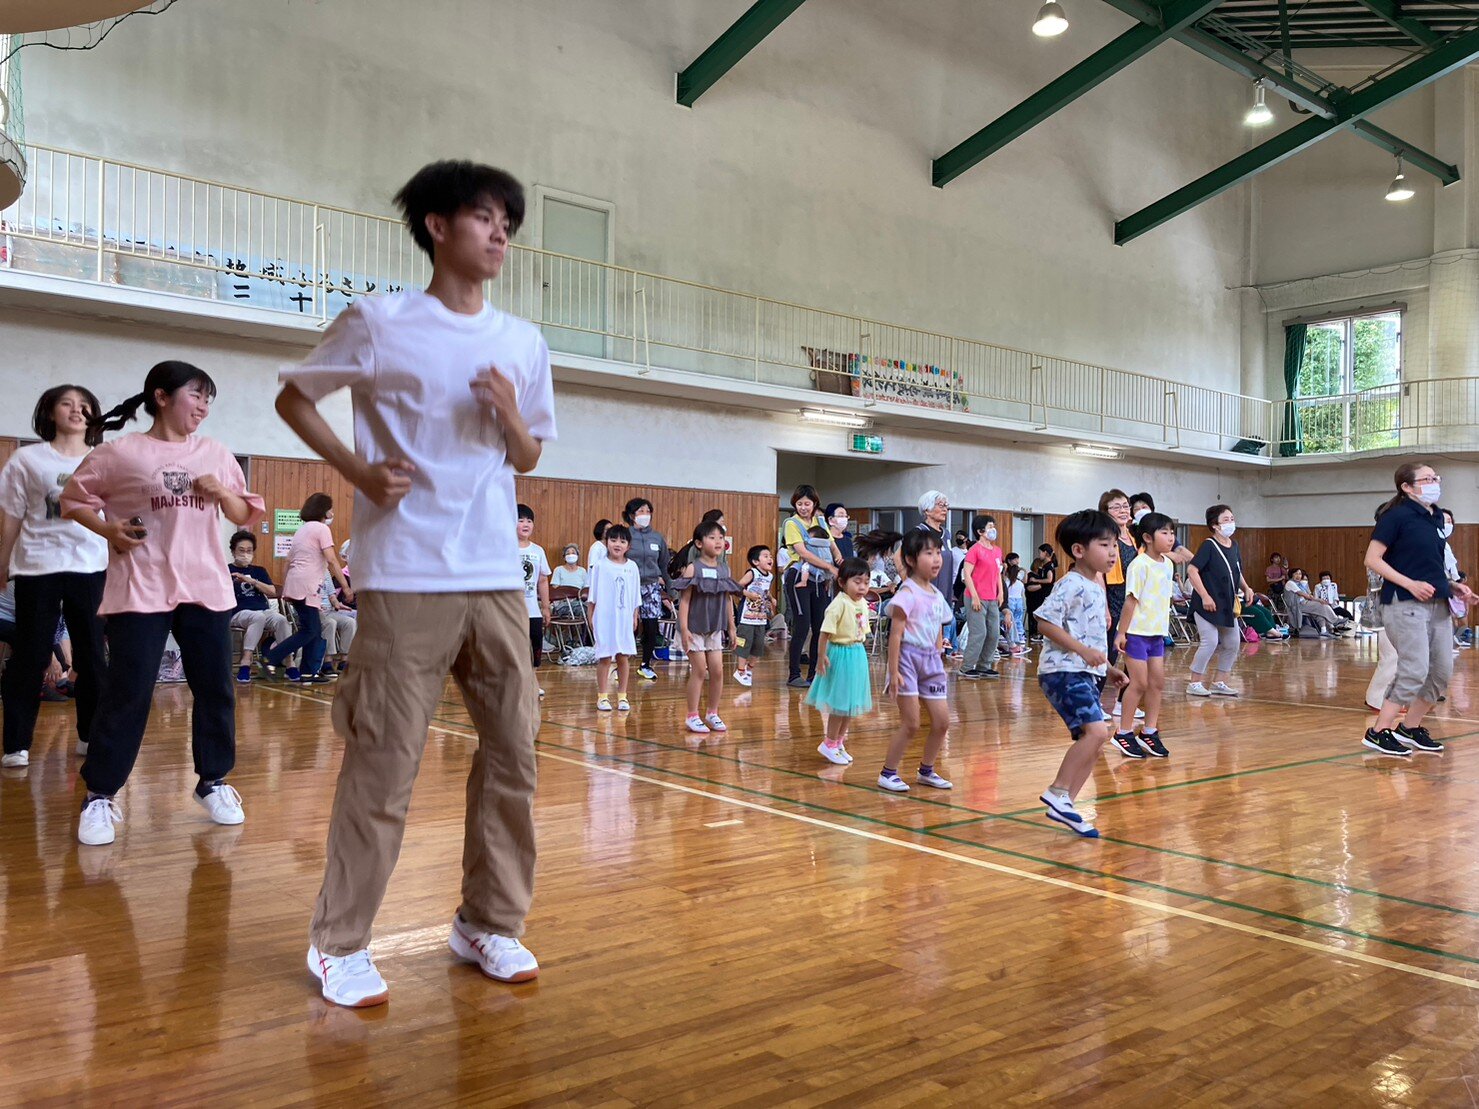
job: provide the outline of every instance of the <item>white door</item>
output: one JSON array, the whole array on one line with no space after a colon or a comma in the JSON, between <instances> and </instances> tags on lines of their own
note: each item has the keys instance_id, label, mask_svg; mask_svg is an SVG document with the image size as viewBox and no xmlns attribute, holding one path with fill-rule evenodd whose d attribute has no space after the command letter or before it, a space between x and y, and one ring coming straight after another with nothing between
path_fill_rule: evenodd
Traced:
<instances>
[{"instance_id":1,"label":"white door","mask_svg":"<svg viewBox=\"0 0 1479 1109\"><path fill-rule=\"evenodd\" d=\"M559 257L543 256L542 295L543 332L552 350L605 358L608 353L607 323L609 315L607 274L601 266L586 263L609 263L611 209L547 195L541 196L541 247Z\"/></svg>"}]
</instances>

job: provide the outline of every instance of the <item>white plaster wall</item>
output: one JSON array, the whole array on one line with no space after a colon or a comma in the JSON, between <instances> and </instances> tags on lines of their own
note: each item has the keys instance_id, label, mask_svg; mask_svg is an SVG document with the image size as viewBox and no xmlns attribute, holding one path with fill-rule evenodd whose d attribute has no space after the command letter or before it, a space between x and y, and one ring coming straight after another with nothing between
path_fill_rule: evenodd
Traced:
<instances>
[{"instance_id":1,"label":"white plaster wall","mask_svg":"<svg viewBox=\"0 0 1479 1109\"><path fill-rule=\"evenodd\" d=\"M1048 43L1030 35L1031 6L970 0L811 0L689 111L673 104L673 79L745 6L716 0L425 0L191 0L158 17L126 20L99 49L79 54L34 50L27 58L27 99L32 139L377 212L414 168L435 156L466 155L503 163L524 179L615 202L618 262L782 298L1232 390L1239 388L1239 308L1227 287L1243 282L1245 193L1235 190L1122 249L1112 246L1112 223L1240 152L1246 82L1178 45L1160 48L942 191L930 186L928 162L1131 24L1106 4L1078 5L1070 34Z\"/></svg>"}]
</instances>

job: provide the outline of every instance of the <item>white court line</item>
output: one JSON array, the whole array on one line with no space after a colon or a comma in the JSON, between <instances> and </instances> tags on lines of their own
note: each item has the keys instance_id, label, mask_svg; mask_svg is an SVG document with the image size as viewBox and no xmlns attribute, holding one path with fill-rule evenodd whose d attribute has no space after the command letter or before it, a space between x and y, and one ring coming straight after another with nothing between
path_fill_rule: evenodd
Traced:
<instances>
[{"instance_id":1,"label":"white court line","mask_svg":"<svg viewBox=\"0 0 1479 1109\"><path fill-rule=\"evenodd\" d=\"M1362 952L1340 949L1319 942L1221 918L1174 905L1163 904L1130 895L1096 888L1049 875L1037 874L995 862L779 809L722 793L708 791L640 774L628 769L604 765L540 750L539 757L592 771L614 775L754 811L955 862L985 870L1205 924L1329 955L1479 991L1479 980L1391 960ZM328 706L333 703L295 691L264 686L267 690ZM476 732L431 724L428 730L468 738L476 738Z\"/></svg>"}]
</instances>

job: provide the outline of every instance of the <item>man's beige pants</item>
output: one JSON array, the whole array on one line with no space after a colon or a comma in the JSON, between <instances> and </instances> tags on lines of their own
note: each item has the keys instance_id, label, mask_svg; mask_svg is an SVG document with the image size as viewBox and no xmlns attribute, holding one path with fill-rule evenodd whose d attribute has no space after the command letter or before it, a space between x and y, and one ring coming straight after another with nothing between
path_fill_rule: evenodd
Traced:
<instances>
[{"instance_id":1,"label":"man's beige pants","mask_svg":"<svg viewBox=\"0 0 1479 1109\"><path fill-rule=\"evenodd\" d=\"M413 784L449 670L458 685L479 737L468 781L460 916L474 929L519 937L531 902L536 854L532 808L536 777L535 739L540 721L538 693L530 661L527 612L522 591L462 593L398 593L366 591L359 594L359 630L333 706L333 725L346 744L327 839L325 876L310 930L311 942L325 955L342 956L369 946L372 925L400 851Z\"/></svg>"}]
</instances>

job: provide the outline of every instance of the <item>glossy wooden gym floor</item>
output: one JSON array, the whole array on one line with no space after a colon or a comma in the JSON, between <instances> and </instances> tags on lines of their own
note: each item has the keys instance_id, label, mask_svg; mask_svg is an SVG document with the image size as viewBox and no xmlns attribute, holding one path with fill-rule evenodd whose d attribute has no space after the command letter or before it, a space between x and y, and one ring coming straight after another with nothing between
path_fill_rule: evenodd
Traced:
<instances>
[{"instance_id":1,"label":"glossy wooden gym floor","mask_svg":"<svg viewBox=\"0 0 1479 1109\"><path fill-rule=\"evenodd\" d=\"M887 796L873 786L891 708L853 729L854 768L831 768L814 753L820 723L770 660L753 690L726 685L727 734L696 743L682 731L678 676L639 689L630 717L595 714L593 671L543 670L539 885L526 939L543 964L537 984L503 987L452 960L445 943L458 886L468 719L450 683L422 767L403 854L376 928L376 957L393 990L389 1006L357 1013L326 1006L302 963L340 747L328 720L332 689L257 685L240 696L237 785L249 818L241 829L215 828L189 800L188 698L180 688L160 691L141 762L122 798L126 820L112 848L78 848L69 707L45 707L31 766L0 781L0 862L4 883L0 977L0 1101L73 1103L648 1104L1086 1104L1469 1105L1479 1090L1479 854L1473 847L1479 768L1472 653L1460 655L1453 693L1432 730L1452 742L1447 755L1400 761L1363 755L1361 693L1372 665L1370 640L1250 647L1237 668L1244 699L1190 702L1173 692L1163 726L1172 759L1138 764L1107 753L1092 782L1103 841L1082 841L1042 818L1036 796L1052 775L1067 739L1020 662L1000 682L952 683L954 722L944 769L956 789ZM1172 655L1173 691L1180 691L1188 651Z\"/></svg>"}]
</instances>

